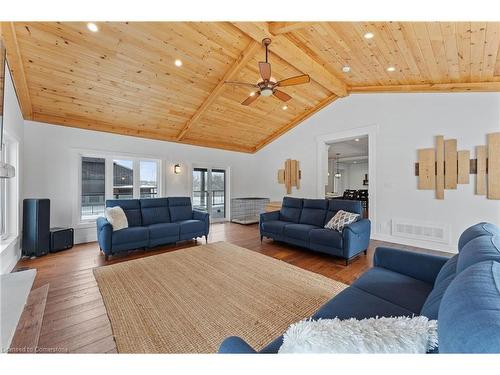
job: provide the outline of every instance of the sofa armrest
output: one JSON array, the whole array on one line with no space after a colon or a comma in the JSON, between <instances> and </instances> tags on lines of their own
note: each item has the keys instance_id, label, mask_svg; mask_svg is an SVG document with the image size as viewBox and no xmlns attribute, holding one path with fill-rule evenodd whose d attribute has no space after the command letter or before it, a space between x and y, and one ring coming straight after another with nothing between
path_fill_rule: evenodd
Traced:
<instances>
[{"instance_id":1,"label":"sofa armrest","mask_svg":"<svg viewBox=\"0 0 500 375\"><path fill-rule=\"evenodd\" d=\"M199 220L204 222L205 224L205 234L208 235L209 231L210 224L209 215L207 212L205 212L197 210L193 210L193 214L192 218L195 220Z\"/></svg>"},{"instance_id":2,"label":"sofa armrest","mask_svg":"<svg viewBox=\"0 0 500 375\"><path fill-rule=\"evenodd\" d=\"M361 220L345 226L342 232L344 257L348 259L367 249L369 245L371 229L371 224L370 220L366 219L361 219Z\"/></svg>"},{"instance_id":3,"label":"sofa armrest","mask_svg":"<svg viewBox=\"0 0 500 375\"><path fill-rule=\"evenodd\" d=\"M100 247L106 255L110 255L112 248L112 236L113 228L107 219L103 217L99 217L96 222L97 232L97 237Z\"/></svg>"},{"instance_id":4,"label":"sofa armrest","mask_svg":"<svg viewBox=\"0 0 500 375\"><path fill-rule=\"evenodd\" d=\"M280 219L280 212L278 209L277 211L265 212L260 214L260 222L271 221Z\"/></svg>"},{"instance_id":5,"label":"sofa armrest","mask_svg":"<svg viewBox=\"0 0 500 375\"><path fill-rule=\"evenodd\" d=\"M375 249L374 260L374 266L385 268L428 283L433 285L439 271L449 258L444 256L440 256L415 252L393 248L379 247Z\"/></svg>"},{"instance_id":6,"label":"sofa armrest","mask_svg":"<svg viewBox=\"0 0 500 375\"><path fill-rule=\"evenodd\" d=\"M257 352L247 343L239 337L235 336L230 336L224 340L221 344L219 348L218 353L227 354L256 354Z\"/></svg>"}]
</instances>

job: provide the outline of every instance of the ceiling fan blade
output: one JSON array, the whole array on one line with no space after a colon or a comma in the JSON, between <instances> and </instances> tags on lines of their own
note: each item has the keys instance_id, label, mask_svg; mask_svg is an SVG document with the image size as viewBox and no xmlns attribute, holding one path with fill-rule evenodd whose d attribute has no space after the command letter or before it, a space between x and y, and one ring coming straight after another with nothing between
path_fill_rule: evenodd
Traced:
<instances>
[{"instance_id":1,"label":"ceiling fan blade","mask_svg":"<svg viewBox=\"0 0 500 375\"><path fill-rule=\"evenodd\" d=\"M298 76L292 77L282 80L277 83L277 86L283 87L285 86L289 86L302 84L311 82L310 81L310 79L309 75L305 74L304 75L300 75Z\"/></svg>"},{"instance_id":2,"label":"ceiling fan blade","mask_svg":"<svg viewBox=\"0 0 500 375\"><path fill-rule=\"evenodd\" d=\"M287 101L293 98L289 95L283 92L278 90L274 90L273 95L279 99L283 101Z\"/></svg>"},{"instance_id":3,"label":"ceiling fan blade","mask_svg":"<svg viewBox=\"0 0 500 375\"><path fill-rule=\"evenodd\" d=\"M263 80L268 81L270 80L271 76L271 64L266 62L259 62L259 68L260 74Z\"/></svg>"},{"instance_id":4,"label":"ceiling fan blade","mask_svg":"<svg viewBox=\"0 0 500 375\"><path fill-rule=\"evenodd\" d=\"M255 94L250 96L241 103L243 105L247 106L254 102L260 95L260 92L256 92Z\"/></svg>"},{"instance_id":5,"label":"ceiling fan blade","mask_svg":"<svg viewBox=\"0 0 500 375\"><path fill-rule=\"evenodd\" d=\"M244 86L249 86L255 88L259 88L259 86L255 84L242 82L234 81L224 81L225 84L230 84Z\"/></svg>"}]
</instances>

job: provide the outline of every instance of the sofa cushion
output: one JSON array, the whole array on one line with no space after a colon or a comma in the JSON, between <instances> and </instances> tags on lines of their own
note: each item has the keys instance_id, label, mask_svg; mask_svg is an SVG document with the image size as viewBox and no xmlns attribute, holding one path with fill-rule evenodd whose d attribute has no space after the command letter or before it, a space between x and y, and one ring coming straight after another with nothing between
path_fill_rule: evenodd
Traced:
<instances>
[{"instance_id":1,"label":"sofa cushion","mask_svg":"<svg viewBox=\"0 0 500 375\"><path fill-rule=\"evenodd\" d=\"M500 229L492 223L481 222L470 227L465 230L461 235L458 242L458 250L461 251L464 246L470 241L476 238L485 235L493 236L491 235L500 235Z\"/></svg>"},{"instance_id":2,"label":"sofa cushion","mask_svg":"<svg viewBox=\"0 0 500 375\"><path fill-rule=\"evenodd\" d=\"M325 218L328 201L324 199L304 199L303 202L303 209L302 209L299 221L302 224L307 224L322 227Z\"/></svg>"},{"instance_id":3,"label":"sofa cushion","mask_svg":"<svg viewBox=\"0 0 500 375\"><path fill-rule=\"evenodd\" d=\"M175 222L192 219L192 214L193 216L192 210L191 199L188 197L172 197L168 199L169 211L172 223Z\"/></svg>"},{"instance_id":4,"label":"sofa cushion","mask_svg":"<svg viewBox=\"0 0 500 375\"><path fill-rule=\"evenodd\" d=\"M166 223L170 222L170 217L168 205L168 198L154 198L150 199L140 199L142 218L142 222L144 226L160 223Z\"/></svg>"},{"instance_id":5,"label":"sofa cushion","mask_svg":"<svg viewBox=\"0 0 500 375\"><path fill-rule=\"evenodd\" d=\"M425 301L432 289L432 285L405 275L380 267L374 267L365 273L358 279L352 285L367 292L404 308L417 314L419 314Z\"/></svg>"},{"instance_id":6,"label":"sofa cushion","mask_svg":"<svg viewBox=\"0 0 500 375\"><path fill-rule=\"evenodd\" d=\"M363 211L361 201L352 200L332 199L328 201L328 208L327 212L325 216L325 220L322 226L326 225L337 212L341 210L361 215Z\"/></svg>"},{"instance_id":7,"label":"sofa cushion","mask_svg":"<svg viewBox=\"0 0 500 375\"><path fill-rule=\"evenodd\" d=\"M311 244L312 243L335 247L335 248L342 249L343 241L342 234L339 232L334 230L321 228L322 229L312 229L309 235Z\"/></svg>"},{"instance_id":8,"label":"sofa cushion","mask_svg":"<svg viewBox=\"0 0 500 375\"><path fill-rule=\"evenodd\" d=\"M290 197L284 197L283 200L282 206L280 210L280 220L285 221L296 223L299 223L303 202L303 199L294 198Z\"/></svg>"},{"instance_id":9,"label":"sofa cushion","mask_svg":"<svg viewBox=\"0 0 500 375\"><path fill-rule=\"evenodd\" d=\"M444 279L439 282L441 283L436 284L428 296L423 305L420 314L427 317L430 319L438 320L438 316L439 308L443 297L448 287L455 278L456 274L451 274Z\"/></svg>"},{"instance_id":10,"label":"sofa cushion","mask_svg":"<svg viewBox=\"0 0 500 375\"><path fill-rule=\"evenodd\" d=\"M194 220L190 219L192 220L187 220L179 221L178 223L180 226L180 232L181 234L192 233L197 233L204 232L205 230L205 223L202 221L198 220Z\"/></svg>"},{"instance_id":11,"label":"sofa cushion","mask_svg":"<svg viewBox=\"0 0 500 375\"><path fill-rule=\"evenodd\" d=\"M282 235L283 233L284 227L287 225L291 225L291 223L286 221L277 220L274 220L270 221L266 221L261 223L262 230L265 232L277 234Z\"/></svg>"},{"instance_id":12,"label":"sofa cushion","mask_svg":"<svg viewBox=\"0 0 500 375\"><path fill-rule=\"evenodd\" d=\"M142 226L142 218L139 200L135 199L118 199L114 200L106 200L106 207L113 207L120 206L123 210L127 218L128 224L129 227Z\"/></svg>"},{"instance_id":13,"label":"sofa cushion","mask_svg":"<svg viewBox=\"0 0 500 375\"><path fill-rule=\"evenodd\" d=\"M129 244L141 242L148 241L149 236L149 232L147 227L131 227L124 229L113 232L112 239L112 245Z\"/></svg>"},{"instance_id":14,"label":"sofa cushion","mask_svg":"<svg viewBox=\"0 0 500 375\"><path fill-rule=\"evenodd\" d=\"M351 286L344 290L332 299L323 305L312 317L312 319L331 319L337 317L341 319L346 319L353 318L360 319L381 316L389 317L392 316L413 316L413 312L389 301L369 293L356 287Z\"/></svg>"},{"instance_id":15,"label":"sofa cushion","mask_svg":"<svg viewBox=\"0 0 500 375\"><path fill-rule=\"evenodd\" d=\"M148 226L150 238L155 239L168 237L179 236L180 230L180 225L177 223L158 223L156 224L152 224Z\"/></svg>"},{"instance_id":16,"label":"sofa cushion","mask_svg":"<svg viewBox=\"0 0 500 375\"><path fill-rule=\"evenodd\" d=\"M457 265L457 274L463 271L468 267L477 263L489 260L500 262L500 236L480 236L468 242L459 253Z\"/></svg>"},{"instance_id":17,"label":"sofa cushion","mask_svg":"<svg viewBox=\"0 0 500 375\"><path fill-rule=\"evenodd\" d=\"M438 327L439 337L439 353L500 353L500 293L500 263L493 261L487 261L474 264L458 274L448 288L443 298L439 311L439 323Z\"/></svg>"},{"instance_id":18,"label":"sofa cushion","mask_svg":"<svg viewBox=\"0 0 500 375\"><path fill-rule=\"evenodd\" d=\"M303 241L309 241L309 232L312 230L317 228L316 226L305 224L289 224L284 227L284 235L289 237Z\"/></svg>"},{"instance_id":19,"label":"sofa cushion","mask_svg":"<svg viewBox=\"0 0 500 375\"><path fill-rule=\"evenodd\" d=\"M446 262L441 269L436 277L434 285L435 286L445 279L446 279L451 275L455 275L456 273L458 258L458 254L456 254L448 260Z\"/></svg>"}]
</instances>

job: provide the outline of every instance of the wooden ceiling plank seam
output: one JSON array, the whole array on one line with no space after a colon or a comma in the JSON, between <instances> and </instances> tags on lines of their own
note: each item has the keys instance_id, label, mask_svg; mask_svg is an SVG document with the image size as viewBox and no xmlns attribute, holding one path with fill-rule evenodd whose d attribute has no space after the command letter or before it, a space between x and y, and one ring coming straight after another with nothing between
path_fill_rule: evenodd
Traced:
<instances>
[{"instance_id":1,"label":"wooden ceiling plank seam","mask_svg":"<svg viewBox=\"0 0 500 375\"><path fill-rule=\"evenodd\" d=\"M457 42L456 37L455 37L457 33L456 29L456 25L452 22L444 22L440 24L444 47L445 50L446 62L448 69L449 78L451 82L460 82L460 75L459 58Z\"/></svg>"},{"instance_id":2,"label":"wooden ceiling plank seam","mask_svg":"<svg viewBox=\"0 0 500 375\"><path fill-rule=\"evenodd\" d=\"M296 22L269 22L269 30L272 35L278 35L287 33L311 26L316 24L318 22L311 22L300 21Z\"/></svg>"},{"instance_id":3,"label":"wooden ceiling plank seam","mask_svg":"<svg viewBox=\"0 0 500 375\"><path fill-rule=\"evenodd\" d=\"M487 81L493 79L495 72L495 65L499 54L500 48L500 23L487 23L486 26L485 45L483 59L483 68L481 76L481 81Z\"/></svg>"},{"instance_id":4,"label":"wooden ceiling plank seam","mask_svg":"<svg viewBox=\"0 0 500 375\"><path fill-rule=\"evenodd\" d=\"M267 137L257 144L255 148L255 153L282 135L298 125L319 111L339 98L339 97L333 94L322 101L317 105L305 111L294 119L293 121L287 124L274 133Z\"/></svg>"},{"instance_id":5,"label":"wooden ceiling plank seam","mask_svg":"<svg viewBox=\"0 0 500 375\"><path fill-rule=\"evenodd\" d=\"M22 115L24 119L29 120L32 118L32 104L28 85L21 53L17 39L15 28L13 22L2 22L2 34L5 45L8 64L18 99Z\"/></svg>"},{"instance_id":6,"label":"wooden ceiling plank seam","mask_svg":"<svg viewBox=\"0 0 500 375\"><path fill-rule=\"evenodd\" d=\"M456 25L457 33L455 37L457 42L457 51L459 59L460 78L461 82L470 82L471 66L470 62L471 42L471 33L470 22L461 22Z\"/></svg>"},{"instance_id":7,"label":"wooden ceiling plank seam","mask_svg":"<svg viewBox=\"0 0 500 375\"><path fill-rule=\"evenodd\" d=\"M417 22L410 24L416 37L419 48L421 52L424 57L429 73L429 80L434 83L441 83L441 80L439 72L435 63L436 60L430 42L425 23Z\"/></svg>"},{"instance_id":8,"label":"wooden ceiling plank seam","mask_svg":"<svg viewBox=\"0 0 500 375\"><path fill-rule=\"evenodd\" d=\"M426 24L427 33L430 41L430 43L434 56L436 65L439 72L441 78L441 82L450 82L451 78L450 76L448 64L445 62L447 61L443 36L439 22L430 22Z\"/></svg>"},{"instance_id":9,"label":"wooden ceiling plank seam","mask_svg":"<svg viewBox=\"0 0 500 375\"><path fill-rule=\"evenodd\" d=\"M481 80L481 74L483 66L482 58L484 53L484 44L486 23L480 22L471 22L471 72L470 81L474 82Z\"/></svg>"},{"instance_id":10,"label":"wooden ceiling plank seam","mask_svg":"<svg viewBox=\"0 0 500 375\"><path fill-rule=\"evenodd\" d=\"M304 74L308 74L312 79L324 87L338 96L344 97L348 95L347 91L346 84L338 78L329 72L320 64L310 57L283 35L279 35L272 38L272 43L270 47L270 52L279 56L289 64L293 66ZM233 24L243 32L258 42L267 37L272 37L268 29L267 23L263 22L234 22Z\"/></svg>"},{"instance_id":11,"label":"wooden ceiling plank seam","mask_svg":"<svg viewBox=\"0 0 500 375\"><path fill-rule=\"evenodd\" d=\"M184 126L179 133L177 137L178 141L182 139L188 131L203 114L206 110L220 95L225 87L225 81L231 80L238 71L245 66L248 62L257 52L261 48L260 44L255 41L251 41L247 47L241 53L225 73L211 93L203 102L190 119Z\"/></svg>"}]
</instances>

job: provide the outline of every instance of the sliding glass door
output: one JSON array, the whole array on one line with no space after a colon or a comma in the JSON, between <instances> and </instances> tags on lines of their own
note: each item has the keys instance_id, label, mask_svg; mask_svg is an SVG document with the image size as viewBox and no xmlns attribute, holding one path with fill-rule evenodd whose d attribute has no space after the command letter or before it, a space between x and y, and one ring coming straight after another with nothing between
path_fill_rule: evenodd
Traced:
<instances>
[{"instance_id":1,"label":"sliding glass door","mask_svg":"<svg viewBox=\"0 0 500 375\"><path fill-rule=\"evenodd\" d=\"M226 220L226 170L217 168L194 168L192 176L192 192L193 208L210 213L212 223L213 222Z\"/></svg>"}]
</instances>

